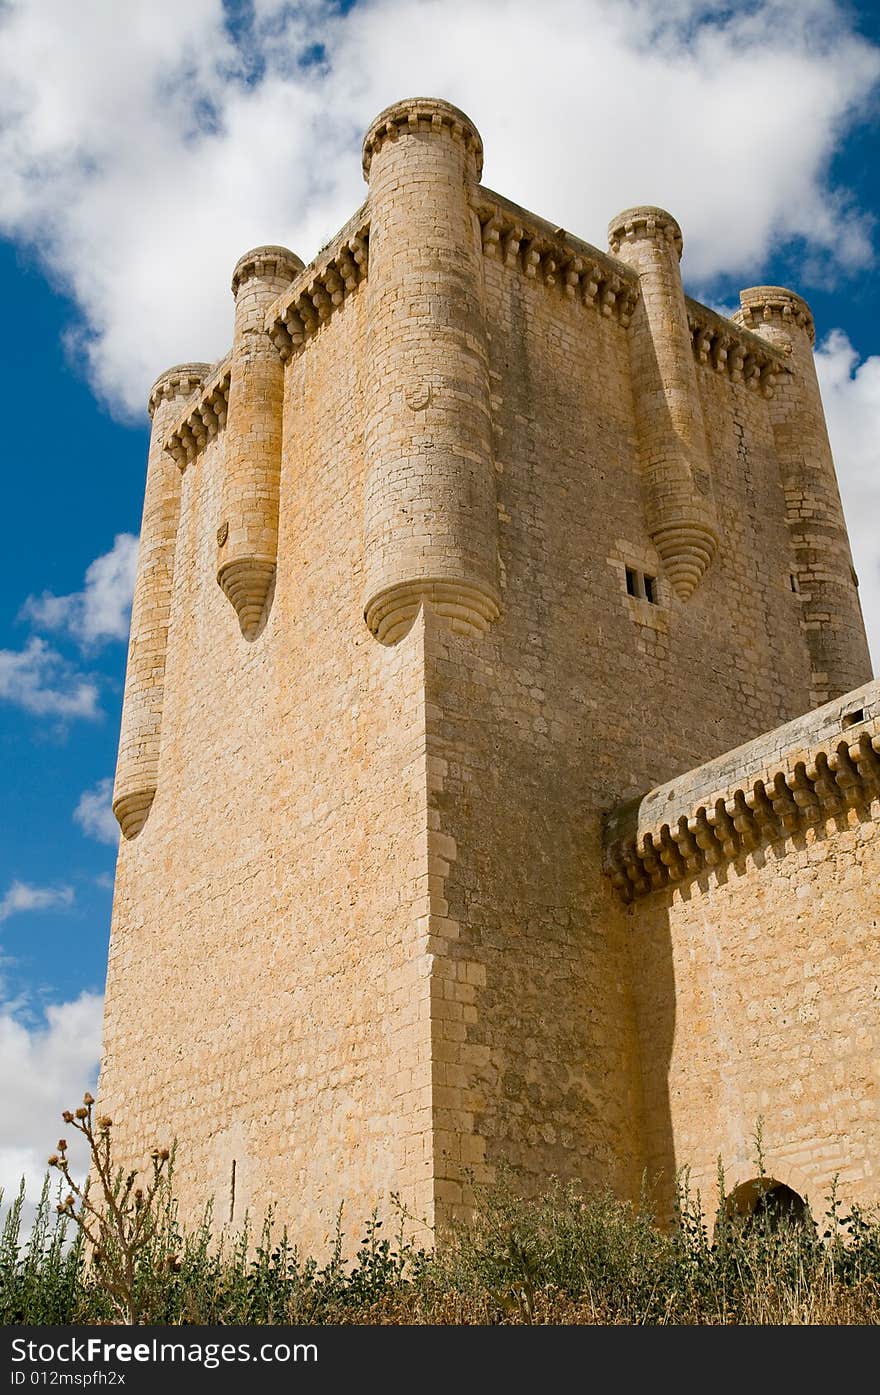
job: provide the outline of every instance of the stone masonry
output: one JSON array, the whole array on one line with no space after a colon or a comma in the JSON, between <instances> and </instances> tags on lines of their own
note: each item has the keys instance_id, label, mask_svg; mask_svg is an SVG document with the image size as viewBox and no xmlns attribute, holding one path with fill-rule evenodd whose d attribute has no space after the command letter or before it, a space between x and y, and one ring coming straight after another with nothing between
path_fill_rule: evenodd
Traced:
<instances>
[{"instance_id":1,"label":"stone masonry","mask_svg":"<svg viewBox=\"0 0 880 1395\"><path fill-rule=\"evenodd\" d=\"M183 1216L193 1220L210 1197L219 1224L274 1207L305 1247L322 1247L344 1200L350 1232L393 1191L430 1226L467 1213L474 1185L508 1165L528 1192L555 1175L635 1193L646 1169L667 1197L677 1167L710 1191L719 1152L734 1184L754 1175L750 1140L760 1115L773 1178L818 1201L837 1172L853 1197L877 1197L880 712L812 357L813 320L803 299L779 287L750 288L732 321L687 298L680 282L681 229L662 209L632 208L612 220L606 253L482 186L482 140L468 117L442 100L410 99L380 114L363 141L367 201L308 266L285 247L257 247L236 264L233 351L215 365L186 364L163 373L151 392L152 434L114 801L123 834L116 878L100 1093L128 1160L175 1136Z\"/></svg>"}]
</instances>

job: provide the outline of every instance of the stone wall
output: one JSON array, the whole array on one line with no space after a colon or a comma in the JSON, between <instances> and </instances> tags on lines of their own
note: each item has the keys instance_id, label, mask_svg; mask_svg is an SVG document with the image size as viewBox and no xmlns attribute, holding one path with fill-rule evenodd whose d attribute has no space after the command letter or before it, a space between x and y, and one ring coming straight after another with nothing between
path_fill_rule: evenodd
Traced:
<instances>
[{"instance_id":1,"label":"stone wall","mask_svg":"<svg viewBox=\"0 0 880 1395\"><path fill-rule=\"evenodd\" d=\"M791 530L791 452L782 471L773 394L797 369L782 348L682 296L675 235L645 261L600 252L478 184L482 144L468 119L447 104L417 100L392 107L372 124L364 150L371 197L308 268L278 247L252 252L267 342L243 297L233 355L193 376L190 395L155 418L136 625L130 661L118 789L129 794L114 905L101 1094L129 1158L176 1134L184 1211L191 1218L212 1193L221 1221L272 1204L306 1246L322 1245L345 1198L352 1230L395 1190L418 1216L441 1223L467 1209L473 1185L509 1163L530 1189L554 1173L636 1190L642 1170L724 1142L695 1136L662 1093L666 1069L698 1098L704 971L685 992L688 922L671 936L637 837L623 819L614 837L630 858L606 860L606 812L807 710L820 681L837 692L841 672L867 674L852 614L823 647L807 627L824 623L797 584L805 538ZM765 952L760 897L782 897L781 880L739 879L748 954ZM613 225L619 251L628 238L678 226L658 210L631 210ZM732 1017L714 1052L718 1070L732 1071L753 1027ZM792 966L769 952L762 971L782 989ZM835 588L851 588L834 521ZM813 462L829 518L833 500L821 451ZM674 350L664 357L665 301L675 309ZM223 580L230 548L248 595ZM142 692L161 696L138 734ZM164 509L155 482L180 469ZM746 1078L735 1085L746 1118L754 1103ZM251 437L260 468L247 473Z\"/></svg>"},{"instance_id":2,"label":"stone wall","mask_svg":"<svg viewBox=\"0 0 880 1395\"><path fill-rule=\"evenodd\" d=\"M876 951L880 914L880 684L873 683L658 789L613 822L609 833L638 860L643 880L628 914L644 1094L646 1157L649 1172L663 1175L661 1195L667 1204L675 1169L690 1166L692 1183L712 1203L718 1155L726 1165L728 1189L757 1175L755 1133L762 1122L767 1174L791 1187L820 1210L837 1174L842 1196L872 1203L877 1197L876 1155L880 1128L880 982ZM690 853L689 865L669 854Z\"/></svg>"}]
</instances>

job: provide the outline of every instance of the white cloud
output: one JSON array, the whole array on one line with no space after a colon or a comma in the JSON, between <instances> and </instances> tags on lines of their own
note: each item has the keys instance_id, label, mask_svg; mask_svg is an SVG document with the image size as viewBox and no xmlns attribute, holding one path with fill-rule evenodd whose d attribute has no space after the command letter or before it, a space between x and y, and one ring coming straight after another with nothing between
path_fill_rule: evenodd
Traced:
<instances>
[{"instance_id":1,"label":"white cloud","mask_svg":"<svg viewBox=\"0 0 880 1395\"><path fill-rule=\"evenodd\" d=\"M73 903L74 895L72 888L66 886L57 888L36 886L16 880L12 882L9 888L0 900L0 923L18 913L51 909L69 906Z\"/></svg>"},{"instance_id":2,"label":"white cloud","mask_svg":"<svg viewBox=\"0 0 880 1395\"><path fill-rule=\"evenodd\" d=\"M113 782L112 778L105 778L91 789L83 792L75 810L73 817L87 835L114 846L118 844L120 833L119 825L112 811L111 805Z\"/></svg>"},{"instance_id":3,"label":"white cloud","mask_svg":"<svg viewBox=\"0 0 880 1395\"><path fill-rule=\"evenodd\" d=\"M111 551L96 558L87 568L83 591L60 596L47 591L38 597L30 596L22 608L22 615L42 629L69 632L84 648L92 648L107 640L124 640L128 637L131 605L137 563L138 539L128 532L116 535Z\"/></svg>"},{"instance_id":4,"label":"white cloud","mask_svg":"<svg viewBox=\"0 0 880 1395\"><path fill-rule=\"evenodd\" d=\"M22 651L0 649L0 701L6 701L36 716L55 716L64 720L76 718L96 718L100 715L97 686L93 680L81 674L44 640L34 636Z\"/></svg>"},{"instance_id":5,"label":"white cloud","mask_svg":"<svg viewBox=\"0 0 880 1395\"><path fill-rule=\"evenodd\" d=\"M47 1007L44 1019L35 1026L9 1002L0 1002L0 1180L5 1206L12 1200L24 1175L29 1206L25 1217L29 1221L47 1169L46 1161L62 1136L68 1141L74 1173L82 1176L85 1171L85 1150L75 1132L61 1121L61 1110L77 1108L86 1089L94 1088L100 1051L103 1000L100 995L84 992L74 1000Z\"/></svg>"},{"instance_id":6,"label":"white cloud","mask_svg":"<svg viewBox=\"0 0 880 1395\"><path fill-rule=\"evenodd\" d=\"M875 671L880 671L880 356L872 356L860 363L858 354L843 331L836 329L817 348L816 362L855 563L860 580L860 595Z\"/></svg>"},{"instance_id":7,"label":"white cloud","mask_svg":"<svg viewBox=\"0 0 880 1395\"><path fill-rule=\"evenodd\" d=\"M2 9L0 59L0 229L37 249L73 295L83 315L76 341L97 389L120 411L140 411L152 376L180 359L214 359L226 350L230 334L229 273L239 253L258 242L285 241L308 259L364 197L357 150L365 126L384 104L414 92L448 96L473 116L485 139L487 183L602 246L609 217L633 202L658 202L672 209L684 225L687 275L696 283L724 271L753 281L774 244L802 238L810 255L851 267L867 260L869 225L847 192L829 184L830 160L879 76L880 53L855 33L847 9L831 0L760 0L736 8L717 0L388 0L363 0L344 16L330 0L258 0L249 32L232 42L221 0L155 0L124 6L124 20L101 0L79 0L73 25L68 0L10 0Z\"/></svg>"}]
</instances>

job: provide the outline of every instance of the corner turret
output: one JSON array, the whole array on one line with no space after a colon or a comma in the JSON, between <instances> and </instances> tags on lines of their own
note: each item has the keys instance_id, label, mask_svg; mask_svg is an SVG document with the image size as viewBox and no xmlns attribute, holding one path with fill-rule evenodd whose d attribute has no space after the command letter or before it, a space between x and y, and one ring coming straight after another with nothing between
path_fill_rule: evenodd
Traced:
<instances>
[{"instance_id":1,"label":"corner turret","mask_svg":"<svg viewBox=\"0 0 880 1395\"><path fill-rule=\"evenodd\" d=\"M678 598L686 601L698 586L716 551L718 532L711 476L686 307L679 266L683 243L679 225L667 211L652 207L635 207L620 213L609 225L610 251L639 274L641 293L630 325L633 378L643 475L645 482L647 527Z\"/></svg>"}]
</instances>

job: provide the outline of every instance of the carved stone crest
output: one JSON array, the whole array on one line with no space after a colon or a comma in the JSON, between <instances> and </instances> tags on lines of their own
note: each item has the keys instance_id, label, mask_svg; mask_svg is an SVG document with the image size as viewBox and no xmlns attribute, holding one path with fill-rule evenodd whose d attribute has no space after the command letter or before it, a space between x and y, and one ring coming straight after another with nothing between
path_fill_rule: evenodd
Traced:
<instances>
[{"instance_id":1,"label":"carved stone crest","mask_svg":"<svg viewBox=\"0 0 880 1395\"><path fill-rule=\"evenodd\" d=\"M431 400L431 390L430 385L426 383L408 388L406 392L405 397L408 406L415 411L424 410L429 404Z\"/></svg>"}]
</instances>

